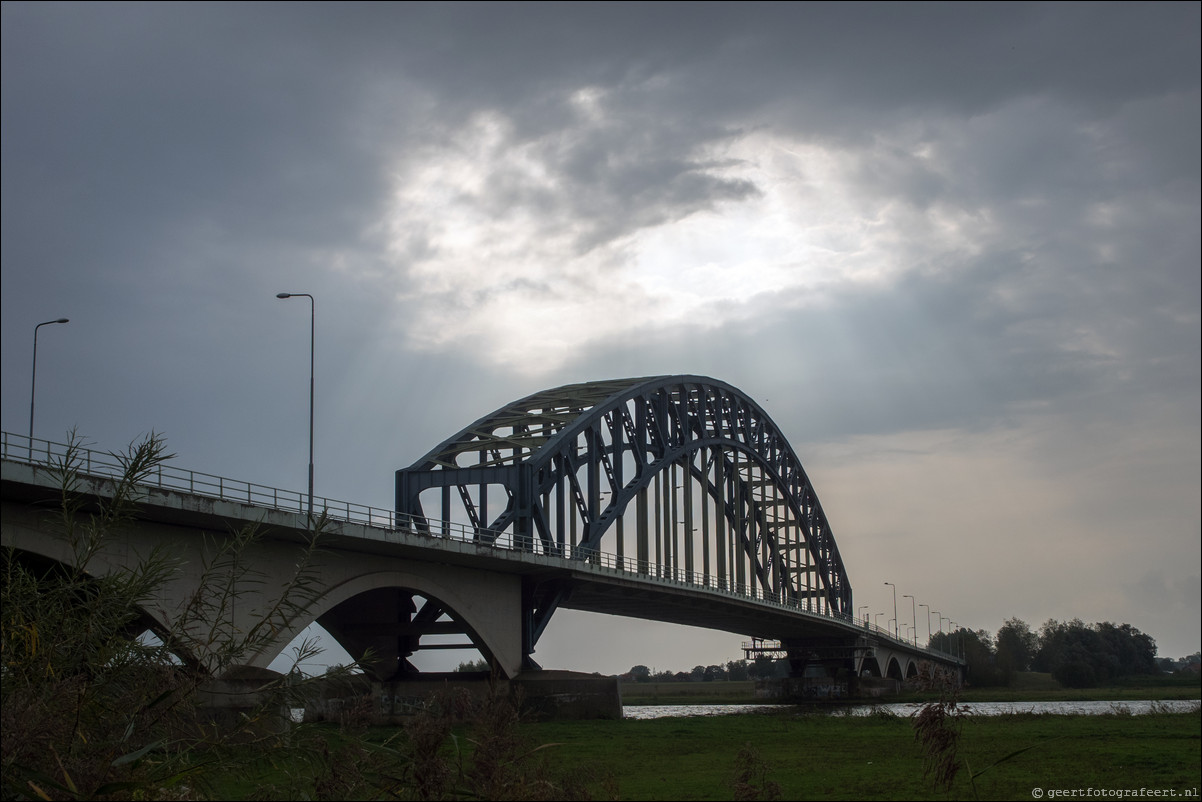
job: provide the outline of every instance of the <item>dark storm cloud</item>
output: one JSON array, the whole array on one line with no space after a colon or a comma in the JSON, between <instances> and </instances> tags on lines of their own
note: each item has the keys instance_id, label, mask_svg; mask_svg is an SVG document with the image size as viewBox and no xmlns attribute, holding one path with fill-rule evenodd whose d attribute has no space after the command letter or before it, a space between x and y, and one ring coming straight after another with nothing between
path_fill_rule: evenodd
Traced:
<instances>
[{"instance_id":1,"label":"dark storm cloud","mask_svg":"<svg viewBox=\"0 0 1202 802\"><path fill-rule=\"evenodd\" d=\"M282 9L267 5L154 7L81 4L44 9L5 6L5 95L6 211L48 243L56 239L44 221L57 218L135 259L109 219L138 215L150 240L160 233L156 221L210 226L225 236L358 243L386 191L378 160L389 150L400 151L424 130L459 125L480 109L503 109L514 124L515 142L534 140L571 122L567 98L580 87L602 86L607 123L578 141L542 145L583 218L613 221L592 236L600 240L754 190L700 174L692 160L698 146L721 142L749 113L803 136L867 136L883 121L943 114L978 114L1018 96L1048 96L1051 103L1108 107L1132 97L1196 87L1181 64L1190 57L1198 10L1189 4L1155 8L1047 6L700 5L682 15L675 7L614 4L569 6L470 4L381 6L349 4ZM1014 180L1058 159L1055 146L1018 165L998 163L998 172ZM498 175L496 203L514 199ZM74 252L48 263L82 258Z\"/></svg>"},{"instance_id":2,"label":"dark storm cloud","mask_svg":"<svg viewBox=\"0 0 1202 802\"><path fill-rule=\"evenodd\" d=\"M174 223L207 224L246 236L246 219L253 216L258 237L323 238L348 236L368 213L381 188L375 164L354 146L350 104L320 64L305 64L303 43L284 43L245 35L236 16L217 17L198 7L111 6L88 4L57 8L69 24L51 24L25 7L5 11L5 69L22 74L24 81L5 81L5 163L14 171L4 186L21 200L9 196L5 210L26 211L35 224L49 210L59 209L91 239L123 239L113 222L139 217L148 238L179 233L158 228Z\"/></svg>"},{"instance_id":3,"label":"dark storm cloud","mask_svg":"<svg viewBox=\"0 0 1202 802\"><path fill-rule=\"evenodd\" d=\"M912 365L898 376L941 372L949 340L976 353L956 357L969 366L991 364L990 398L1023 398L1070 376L1107 375L1116 366L1100 353L1073 351L1070 338L1092 331L1127 370L1186 385L1197 372L1177 368L1197 327L1198 15L1197 5L702 4L683 12L674 5L612 4L558 6L489 3L414 5L5 5L3 126L5 295L33 280L86 289L93 301L126 302L140 291L221 296L210 284L317 277L316 262L348 257L363 273L380 261L374 228L390 190L388 168L417 146L461 129L479 112L501 112L510 125L499 149L527 147L552 180L536 187L524 175L498 168L471 203L487 216L526 209L551 232L574 225L577 252L763 191L749 179L719 176L723 146L752 129L835 144L852 154L851 192L867 198L894 199L923 213L943 207L989 217L998 233L988 255L962 259L927 252L919 236L899 244L895 259L921 269L961 270L951 316L919 301L911 313L876 310L918 288L919 280L843 296L824 312L757 311L760 320L780 320L780 340L822 341L802 320L830 315L825 331L843 331L847 359L863 361L902 347L887 363ZM575 92L595 89L597 118L585 124ZM898 337L904 314L918 339ZM865 332L886 331L879 347Z\"/></svg>"}]
</instances>

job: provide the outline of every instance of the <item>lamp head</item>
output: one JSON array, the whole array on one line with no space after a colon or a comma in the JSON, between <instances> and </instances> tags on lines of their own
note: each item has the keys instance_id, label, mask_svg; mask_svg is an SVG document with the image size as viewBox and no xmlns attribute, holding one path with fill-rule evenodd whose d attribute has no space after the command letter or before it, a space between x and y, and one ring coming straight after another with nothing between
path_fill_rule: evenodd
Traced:
<instances>
[{"instance_id":1,"label":"lamp head","mask_svg":"<svg viewBox=\"0 0 1202 802\"><path fill-rule=\"evenodd\" d=\"M286 299L291 297L291 293L281 292L282 293L277 293L276 297L280 299Z\"/></svg>"}]
</instances>

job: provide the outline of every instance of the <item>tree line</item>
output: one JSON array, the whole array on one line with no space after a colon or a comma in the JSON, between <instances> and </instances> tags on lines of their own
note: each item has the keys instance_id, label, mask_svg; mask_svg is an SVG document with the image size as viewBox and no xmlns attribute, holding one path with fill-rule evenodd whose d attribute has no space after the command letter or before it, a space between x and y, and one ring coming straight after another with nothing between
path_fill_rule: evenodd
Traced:
<instances>
[{"instance_id":1,"label":"tree line","mask_svg":"<svg viewBox=\"0 0 1202 802\"><path fill-rule=\"evenodd\" d=\"M1179 668L1174 662L1158 660L1155 639L1130 625L1107 622L1088 624L1076 618L1069 621L1047 620L1037 632L1019 618L1008 619L994 636L984 630L959 629L949 633L936 633L930 640L931 647L962 656L967 661L969 680L977 686L1009 686L1016 673L1028 671L1049 673L1062 685L1073 688L1095 687L1131 677L1150 676Z\"/></svg>"},{"instance_id":2,"label":"tree line","mask_svg":"<svg viewBox=\"0 0 1202 802\"><path fill-rule=\"evenodd\" d=\"M635 665L622 678L626 680L636 682L699 682L722 681L741 681L772 678L787 675L787 663L764 655L758 655L754 660L732 660L725 663L705 666L698 665L689 671L654 670L644 665Z\"/></svg>"},{"instance_id":3,"label":"tree line","mask_svg":"<svg viewBox=\"0 0 1202 802\"><path fill-rule=\"evenodd\" d=\"M765 655L761 655L752 660L732 660L725 663L705 666L698 665L689 671L654 670L645 665L637 665L621 676L623 680L634 682L692 682L715 681L742 681L787 676L787 662L775 660ZM455 672L488 672L490 667L487 660L482 659L458 663Z\"/></svg>"}]
</instances>

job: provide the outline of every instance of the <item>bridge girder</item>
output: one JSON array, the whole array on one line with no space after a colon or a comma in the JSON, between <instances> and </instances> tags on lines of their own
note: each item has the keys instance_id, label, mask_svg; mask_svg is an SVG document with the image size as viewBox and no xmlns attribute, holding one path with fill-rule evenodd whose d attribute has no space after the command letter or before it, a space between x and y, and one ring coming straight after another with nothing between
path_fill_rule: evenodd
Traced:
<instances>
[{"instance_id":1,"label":"bridge girder","mask_svg":"<svg viewBox=\"0 0 1202 802\"><path fill-rule=\"evenodd\" d=\"M700 376L662 376L583 383L545 390L517 400L477 420L396 475L396 511L419 532L465 526L479 543L505 542L517 549L591 562L607 551L622 569L661 576L686 575L687 581L757 594L826 612L846 614L852 610L851 587L822 506L796 454L772 419L748 396L726 383ZM535 641L555 608L562 589L527 595L543 599L528 629Z\"/></svg>"}]
</instances>

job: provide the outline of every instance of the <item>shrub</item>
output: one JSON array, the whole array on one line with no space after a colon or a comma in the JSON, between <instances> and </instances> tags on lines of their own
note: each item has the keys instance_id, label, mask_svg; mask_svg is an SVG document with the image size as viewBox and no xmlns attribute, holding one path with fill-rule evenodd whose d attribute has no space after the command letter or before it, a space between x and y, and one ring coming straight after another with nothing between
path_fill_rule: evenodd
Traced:
<instances>
[{"instance_id":1,"label":"shrub","mask_svg":"<svg viewBox=\"0 0 1202 802\"><path fill-rule=\"evenodd\" d=\"M6 548L2 554L3 587L0 591L2 690L0 694L0 724L4 733L0 763L0 792L4 797L89 798L110 796L187 797L239 764L253 763L282 738L280 712L302 704L295 698L305 687L282 676L259 689L260 705L241 714L232 726L217 727L197 708L197 689L241 664L302 613L317 592L311 565L321 527L298 552L296 570L254 626L244 632L235 629L228 612L240 594L257 579L247 561L239 559L260 534L247 528L221 540L213 559L202 568L196 591L166 627L156 626L157 640L140 638L150 619L144 611L180 566L159 548L123 572L93 570L122 527L132 521L148 476L169 458L163 438L153 433L116 456L123 468L108 497L92 498L81 492L80 441L73 434L63 457L51 466L59 487L52 522L71 550L70 565L51 563ZM317 653L306 643L295 654L298 662Z\"/></svg>"}]
</instances>

